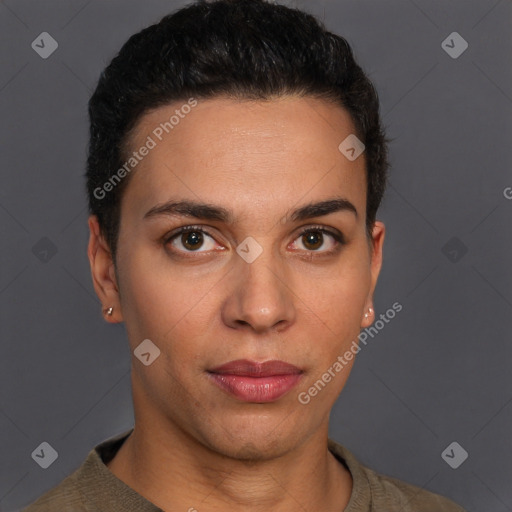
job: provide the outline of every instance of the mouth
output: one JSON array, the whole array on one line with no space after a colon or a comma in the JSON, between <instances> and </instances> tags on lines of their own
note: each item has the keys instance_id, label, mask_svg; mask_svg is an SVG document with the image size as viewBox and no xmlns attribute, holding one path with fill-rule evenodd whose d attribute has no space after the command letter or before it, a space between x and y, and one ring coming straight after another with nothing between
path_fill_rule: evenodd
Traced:
<instances>
[{"instance_id":1,"label":"mouth","mask_svg":"<svg viewBox=\"0 0 512 512\"><path fill-rule=\"evenodd\" d=\"M208 371L211 381L221 389L233 397L243 402L263 403L274 402L289 392L301 380L303 372L300 368L280 360L272 360L261 363L247 360L234 360Z\"/></svg>"}]
</instances>

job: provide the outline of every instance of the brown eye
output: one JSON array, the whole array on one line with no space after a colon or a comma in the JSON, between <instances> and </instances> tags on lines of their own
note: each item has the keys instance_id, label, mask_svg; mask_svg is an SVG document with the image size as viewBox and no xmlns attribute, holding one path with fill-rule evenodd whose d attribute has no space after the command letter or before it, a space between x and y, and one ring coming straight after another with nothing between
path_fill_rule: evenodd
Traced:
<instances>
[{"instance_id":1,"label":"brown eye","mask_svg":"<svg viewBox=\"0 0 512 512\"><path fill-rule=\"evenodd\" d=\"M309 232L302 235L302 240L303 244L307 249L312 250L317 250L322 246L323 242L323 234L320 232Z\"/></svg>"},{"instance_id":2,"label":"brown eye","mask_svg":"<svg viewBox=\"0 0 512 512\"><path fill-rule=\"evenodd\" d=\"M332 231L324 228L308 228L302 231L292 244L292 248L310 252L316 252L324 254L334 254L340 246L344 245L345 241L343 236L341 233Z\"/></svg>"},{"instance_id":3,"label":"brown eye","mask_svg":"<svg viewBox=\"0 0 512 512\"><path fill-rule=\"evenodd\" d=\"M164 243L170 246L174 252L181 253L201 253L211 251L216 249L219 247L214 238L203 229L195 226L185 226L166 239Z\"/></svg>"},{"instance_id":4,"label":"brown eye","mask_svg":"<svg viewBox=\"0 0 512 512\"><path fill-rule=\"evenodd\" d=\"M204 242L203 233L196 231L186 233L182 233L181 238L181 242L183 246L188 250L194 251L202 246Z\"/></svg>"}]
</instances>

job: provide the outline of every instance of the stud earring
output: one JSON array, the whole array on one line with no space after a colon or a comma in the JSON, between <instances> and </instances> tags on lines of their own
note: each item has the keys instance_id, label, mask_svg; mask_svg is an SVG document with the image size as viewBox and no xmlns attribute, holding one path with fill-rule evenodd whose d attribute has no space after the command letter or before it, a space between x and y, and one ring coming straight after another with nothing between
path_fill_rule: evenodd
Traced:
<instances>
[{"instance_id":1,"label":"stud earring","mask_svg":"<svg viewBox=\"0 0 512 512\"><path fill-rule=\"evenodd\" d=\"M370 307L366 313L364 315L365 319L368 319L369 317L373 312L373 308Z\"/></svg>"},{"instance_id":2,"label":"stud earring","mask_svg":"<svg viewBox=\"0 0 512 512\"><path fill-rule=\"evenodd\" d=\"M104 313L108 316L112 316L113 312L113 307L110 307L106 309L105 308Z\"/></svg>"}]
</instances>

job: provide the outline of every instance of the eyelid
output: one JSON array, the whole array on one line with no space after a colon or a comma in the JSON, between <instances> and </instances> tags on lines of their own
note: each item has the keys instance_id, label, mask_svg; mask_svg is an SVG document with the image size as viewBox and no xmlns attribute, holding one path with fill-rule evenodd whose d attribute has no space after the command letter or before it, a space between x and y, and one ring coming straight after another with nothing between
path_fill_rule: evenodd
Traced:
<instances>
[{"instance_id":1,"label":"eyelid","mask_svg":"<svg viewBox=\"0 0 512 512\"><path fill-rule=\"evenodd\" d=\"M187 225L177 228L170 233L166 234L162 239L164 245L166 245L176 238L185 233L194 232L200 232L205 235L213 239L217 243L216 237L207 231L204 226L196 225ZM178 252L183 253L187 253L191 254L196 253L206 253L212 251L183 251L179 250Z\"/></svg>"},{"instance_id":2,"label":"eyelid","mask_svg":"<svg viewBox=\"0 0 512 512\"><path fill-rule=\"evenodd\" d=\"M345 244L345 238L342 232L334 228L330 228L326 226L322 225L310 225L302 228L301 229L299 236L306 234L312 231L315 232L320 232L325 233L331 236L341 243Z\"/></svg>"},{"instance_id":3,"label":"eyelid","mask_svg":"<svg viewBox=\"0 0 512 512\"><path fill-rule=\"evenodd\" d=\"M311 232L319 232L324 235L326 234L330 236L335 240L334 247L328 250L299 250L299 252L304 252L311 256L318 257L334 255L340 250L342 246L346 244L345 238L342 232L334 228L329 228L323 225L309 225L301 228L301 230L291 243L293 244L300 237Z\"/></svg>"},{"instance_id":4,"label":"eyelid","mask_svg":"<svg viewBox=\"0 0 512 512\"><path fill-rule=\"evenodd\" d=\"M309 253L328 254L336 252L340 247L346 243L343 233L339 230L322 225L307 225L298 229L300 230L294 238L291 243L295 242L300 237L311 232L319 232L331 236L336 242L335 246L333 249L325 251L314 251L316 250L305 251ZM185 225L174 230L162 238L164 245L166 245L176 238L184 233L193 232L200 232L208 236L217 242L215 237L203 226L199 225ZM179 250L177 252L189 254L200 253L198 254L211 252L211 250L207 251L183 251Z\"/></svg>"}]
</instances>

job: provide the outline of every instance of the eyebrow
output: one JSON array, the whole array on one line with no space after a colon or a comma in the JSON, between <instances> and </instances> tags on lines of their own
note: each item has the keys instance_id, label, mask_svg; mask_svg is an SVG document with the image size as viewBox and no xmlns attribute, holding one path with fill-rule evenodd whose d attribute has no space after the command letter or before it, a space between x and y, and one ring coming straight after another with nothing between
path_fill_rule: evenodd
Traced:
<instances>
[{"instance_id":1,"label":"eyebrow","mask_svg":"<svg viewBox=\"0 0 512 512\"><path fill-rule=\"evenodd\" d=\"M191 217L203 220L218 221L226 223L233 223L233 216L231 212L225 208L218 206L189 200L175 201L171 200L160 205L155 206L145 213L143 218L146 219L162 216L182 216ZM331 199L305 205L294 210L286 216L293 222L301 221L342 211L352 212L357 219L358 215L357 209L351 202L344 198L334 198Z\"/></svg>"}]
</instances>

